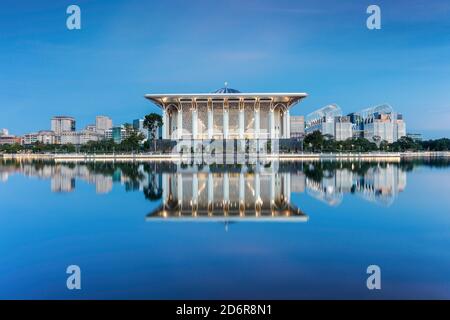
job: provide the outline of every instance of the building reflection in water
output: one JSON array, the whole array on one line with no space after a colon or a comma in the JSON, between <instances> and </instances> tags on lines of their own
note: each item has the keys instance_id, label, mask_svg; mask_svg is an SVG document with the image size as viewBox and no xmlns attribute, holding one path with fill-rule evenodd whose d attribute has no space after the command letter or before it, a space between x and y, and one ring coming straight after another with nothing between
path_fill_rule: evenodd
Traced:
<instances>
[{"instance_id":1,"label":"building reflection in water","mask_svg":"<svg viewBox=\"0 0 450 320\"><path fill-rule=\"evenodd\" d=\"M412 170L415 164L410 163L324 162L259 162L243 165L207 165L171 163L68 163L0 161L0 181L7 182L10 176L15 173L51 180L51 191L56 192L74 192L78 179L95 185L96 192L100 194L110 193L114 185L121 185L127 191L141 191L147 200L160 202L159 206L146 216L148 220L159 220L172 218L178 221L192 219L199 221L211 219L228 221L232 219L266 221L306 221L307 217L291 200L292 194L304 193L331 206L337 206L342 202L345 194L352 194L368 201L387 206L391 205L400 192L406 188L407 171ZM438 164L448 166L448 162Z\"/></svg>"},{"instance_id":2,"label":"building reflection in water","mask_svg":"<svg viewBox=\"0 0 450 320\"><path fill-rule=\"evenodd\" d=\"M319 181L312 178L306 180L307 193L311 196L332 206L338 205L342 202L344 194L348 193L355 194L368 201L388 206L393 203L399 192L401 192L406 188L407 173L398 166L394 164L387 163L382 166L372 166L363 171L353 171L347 168L341 168L334 171L324 170L323 176Z\"/></svg>"},{"instance_id":3,"label":"building reflection in water","mask_svg":"<svg viewBox=\"0 0 450 320\"><path fill-rule=\"evenodd\" d=\"M236 219L258 221L283 221L287 219L294 221L304 221L308 218L303 212L290 202L291 188L290 173L278 173L271 167L261 170L258 166L254 172L245 167L238 172L212 172L207 169L179 172L171 174L162 173L162 205L148 215L148 219L164 219L171 218L183 220L232 220Z\"/></svg>"}]
</instances>

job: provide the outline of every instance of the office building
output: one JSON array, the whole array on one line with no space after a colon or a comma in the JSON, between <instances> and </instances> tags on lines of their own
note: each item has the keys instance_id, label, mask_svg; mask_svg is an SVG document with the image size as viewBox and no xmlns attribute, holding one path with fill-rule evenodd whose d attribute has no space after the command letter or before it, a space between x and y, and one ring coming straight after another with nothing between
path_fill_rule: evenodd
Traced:
<instances>
[{"instance_id":1,"label":"office building","mask_svg":"<svg viewBox=\"0 0 450 320\"><path fill-rule=\"evenodd\" d=\"M401 114L396 113L390 105L386 104L382 104L373 107L367 108L349 115L352 120L354 126L354 130L358 132L362 132L363 137L370 141L378 143L382 141L387 141L388 143L392 143L396 141L400 138L406 135L406 125Z\"/></svg>"},{"instance_id":2,"label":"office building","mask_svg":"<svg viewBox=\"0 0 450 320\"><path fill-rule=\"evenodd\" d=\"M106 116L97 116L95 125L96 129L97 132L104 135L106 131L112 129L113 125L112 119Z\"/></svg>"},{"instance_id":3,"label":"office building","mask_svg":"<svg viewBox=\"0 0 450 320\"><path fill-rule=\"evenodd\" d=\"M144 136L144 140L142 141L146 141L149 137L149 131L148 129L144 127L144 119L135 119L137 120L133 120L133 127L135 131L140 133Z\"/></svg>"},{"instance_id":4,"label":"office building","mask_svg":"<svg viewBox=\"0 0 450 320\"><path fill-rule=\"evenodd\" d=\"M325 135L333 138L337 141L342 141L352 137L353 133L352 124L349 117L343 117L341 108L335 104L330 104L315 111L307 115L306 120L306 133L309 134L315 131L319 131L323 135Z\"/></svg>"},{"instance_id":5,"label":"office building","mask_svg":"<svg viewBox=\"0 0 450 320\"><path fill-rule=\"evenodd\" d=\"M68 131L72 131L72 132L76 130L76 123L74 118L73 117L65 116L56 116L51 119L51 131L55 132L56 135L60 135L63 132Z\"/></svg>"},{"instance_id":6,"label":"office building","mask_svg":"<svg viewBox=\"0 0 450 320\"><path fill-rule=\"evenodd\" d=\"M350 117L346 116L339 116L334 118L334 137L336 141L344 141L353 137L353 125L350 120Z\"/></svg>"},{"instance_id":7,"label":"office building","mask_svg":"<svg viewBox=\"0 0 450 320\"><path fill-rule=\"evenodd\" d=\"M293 138L302 138L305 134L305 121L304 116L290 116L290 137Z\"/></svg>"}]
</instances>

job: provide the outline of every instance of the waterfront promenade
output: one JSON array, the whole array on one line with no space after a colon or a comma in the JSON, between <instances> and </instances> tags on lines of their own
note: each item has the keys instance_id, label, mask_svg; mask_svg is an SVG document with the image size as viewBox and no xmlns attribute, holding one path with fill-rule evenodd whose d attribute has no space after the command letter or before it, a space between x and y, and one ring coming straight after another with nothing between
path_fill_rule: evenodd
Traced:
<instances>
[{"instance_id":1,"label":"waterfront promenade","mask_svg":"<svg viewBox=\"0 0 450 320\"><path fill-rule=\"evenodd\" d=\"M45 160L59 162L135 162L174 161L185 160L212 159L206 154L179 154L175 153L171 154L133 153L98 154L76 153L66 154L45 153L41 154L0 154L0 158L7 160ZM319 153L261 154L248 154L246 155L238 154L239 159L256 159L269 160L292 161L315 161L319 160L354 161L376 161L397 162L402 159L406 159L434 157L450 157L450 151L444 151L440 152L397 152L349 153ZM226 158L227 162L237 157L233 154L229 155L221 155L215 159L221 159Z\"/></svg>"}]
</instances>

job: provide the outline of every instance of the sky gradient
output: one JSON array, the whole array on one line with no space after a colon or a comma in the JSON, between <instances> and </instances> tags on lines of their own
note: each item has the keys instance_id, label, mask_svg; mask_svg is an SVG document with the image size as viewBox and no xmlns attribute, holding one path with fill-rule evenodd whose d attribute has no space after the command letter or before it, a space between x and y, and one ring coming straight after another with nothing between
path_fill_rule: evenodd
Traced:
<instances>
[{"instance_id":1,"label":"sky gradient","mask_svg":"<svg viewBox=\"0 0 450 320\"><path fill-rule=\"evenodd\" d=\"M71 115L77 118L77 130L95 121L95 115L110 115L116 125L159 110L143 97L145 93L196 92L211 92L228 82L230 87L246 92L307 92L310 96L293 109L291 115L306 114L329 103L336 103L347 113L381 103L389 103L406 118L408 132L418 132L432 138L450 135L450 1L288 1L284 0L270 1L136 1L132 0L90 1L20 1L2 0L0 14L0 128L8 128L13 135L49 128L51 115ZM366 29L366 7L374 3L381 7L382 30ZM81 7L82 29L70 31L66 27L66 9L72 3Z\"/></svg>"}]
</instances>

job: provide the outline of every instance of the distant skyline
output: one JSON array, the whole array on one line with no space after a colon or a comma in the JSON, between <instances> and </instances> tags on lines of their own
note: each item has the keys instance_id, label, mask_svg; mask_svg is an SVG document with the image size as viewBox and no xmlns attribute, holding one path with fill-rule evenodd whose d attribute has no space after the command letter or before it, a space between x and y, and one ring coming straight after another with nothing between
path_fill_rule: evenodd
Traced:
<instances>
[{"instance_id":1,"label":"distant skyline","mask_svg":"<svg viewBox=\"0 0 450 320\"><path fill-rule=\"evenodd\" d=\"M205 1L155 1L115 0L107 1L23 1L4 0L1 5L0 20L0 126L17 135L50 128L50 118L58 114L76 117L78 129L95 122L95 115L110 116L117 125L160 110L143 97L146 93L195 92L212 92L228 82L228 86L244 92L305 92L310 95L292 110L292 115L305 115L327 104L336 103L347 113L382 103L389 103L406 118L407 132L424 134L426 138L450 137L450 1L363 1L297 0L259 1L255 0ZM81 7L82 29L70 31L66 28L66 9L71 3ZM372 3L381 7L382 30L366 29L366 9Z\"/></svg>"}]
</instances>

